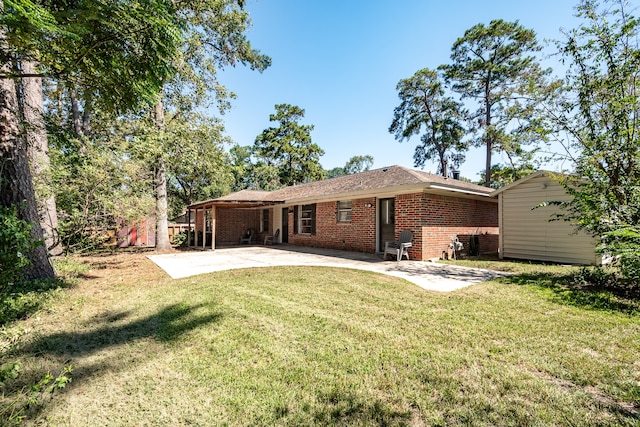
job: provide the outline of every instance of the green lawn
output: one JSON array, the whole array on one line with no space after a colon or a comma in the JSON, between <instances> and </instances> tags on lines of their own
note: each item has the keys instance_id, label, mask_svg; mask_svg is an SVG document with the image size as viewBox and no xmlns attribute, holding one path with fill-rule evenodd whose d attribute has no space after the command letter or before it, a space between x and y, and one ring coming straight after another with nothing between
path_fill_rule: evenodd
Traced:
<instances>
[{"instance_id":1,"label":"green lawn","mask_svg":"<svg viewBox=\"0 0 640 427\"><path fill-rule=\"evenodd\" d=\"M637 302L606 293L564 288L561 276L567 268L538 266L508 267L521 274L450 293L428 292L399 279L353 270L312 267L269 268L230 271L171 281L149 261L136 254L135 263L120 256L85 259L93 268L81 274L75 287L58 293L54 302L28 319L3 326L0 337L1 362L20 361L22 372L18 378L5 383L1 405L27 417L24 423L51 425L146 425L150 426L279 425L631 425L640 425L640 312ZM72 381L55 393L27 391L48 370L55 376L70 364ZM26 408L22 405L28 397L34 402Z\"/></svg>"}]
</instances>

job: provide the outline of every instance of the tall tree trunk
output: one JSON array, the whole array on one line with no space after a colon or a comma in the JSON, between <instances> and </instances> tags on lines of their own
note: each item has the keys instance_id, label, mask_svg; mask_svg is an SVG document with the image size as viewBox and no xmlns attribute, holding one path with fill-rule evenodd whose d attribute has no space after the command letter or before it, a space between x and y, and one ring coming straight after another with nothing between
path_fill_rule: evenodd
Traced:
<instances>
[{"instance_id":1,"label":"tall tree trunk","mask_svg":"<svg viewBox=\"0 0 640 427\"><path fill-rule=\"evenodd\" d=\"M492 160L493 138L490 133L491 119L492 121L491 112L490 93L487 85L485 92L485 137L486 151L485 174L485 187L491 187L491 170Z\"/></svg>"},{"instance_id":2,"label":"tall tree trunk","mask_svg":"<svg viewBox=\"0 0 640 427\"><path fill-rule=\"evenodd\" d=\"M26 126L25 131L27 150L34 187L36 193L41 227L43 231L46 247L51 255L60 255L63 249L58 234L58 222L55 196L52 191L50 161L48 149L48 140L43 116L44 110L42 87L42 79L38 77L28 77L22 79L23 115ZM23 74L35 74L37 70L36 64L31 61L25 61L21 63Z\"/></svg>"},{"instance_id":3,"label":"tall tree trunk","mask_svg":"<svg viewBox=\"0 0 640 427\"><path fill-rule=\"evenodd\" d=\"M0 206L18 206L19 217L33 224L31 237L35 240L42 240L42 231L39 225L35 196L29 167L25 142L19 135L19 108L15 81L11 79L0 79ZM54 272L48 258L46 249L43 245L39 245L30 256L31 265L25 272L26 278L45 278L54 277ZM4 30L0 27L0 51L8 52ZM8 74L12 71L10 63L5 63L0 67L0 71L4 74ZM0 0L0 9L4 3Z\"/></svg>"},{"instance_id":4,"label":"tall tree trunk","mask_svg":"<svg viewBox=\"0 0 640 427\"><path fill-rule=\"evenodd\" d=\"M161 250L171 249L168 232L168 216L166 166L164 158L161 156L156 160L155 171L156 217L156 249ZM161 96L155 107L154 116L158 132L164 132L164 109L162 97Z\"/></svg>"},{"instance_id":5,"label":"tall tree trunk","mask_svg":"<svg viewBox=\"0 0 640 427\"><path fill-rule=\"evenodd\" d=\"M74 132L78 138L89 135L90 111L90 103L88 99L83 100L85 101L84 108L81 116L79 104L76 91L74 89L70 89L69 92L71 103L73 126Z\"/></svg>"},{"instance_id":6,"label":"tall tree trunk","mask_svg":"<svg viewBox=\"0 0 640 427\"><path fill-rule=\"evenodd\" d=\"M90 99L86 97L85 101L82 118L81 129L82 129L82 133L84 136L88 136L90 132L90 116L91 106Z\"/></svg>"},{"instance_id":7,"label":"tall tree trunk","mask_svg":"<svg viewBox=\"0 0 640 427\"><path fill-rule=\"evenodd\" d=\"M491 180L492 178L491 173L492 159L491 161L492 155L492 141L489 139L487 139L486 144L486 148L485 179L485 187L491 187Z\"/></svg>"},{"instance_id":8,"label":"tall tree trunk","mask_svg":"<svg viewBox=\"0 0 640 427\"><path fill-rule=\"evenodd\" d=\"M70 89L69 94L71 102L72 113L73 127L75 134L79 137L84 135L83 129L80 116L79 106L76 93L74 89Z\"/></svg>"}]
</instances>

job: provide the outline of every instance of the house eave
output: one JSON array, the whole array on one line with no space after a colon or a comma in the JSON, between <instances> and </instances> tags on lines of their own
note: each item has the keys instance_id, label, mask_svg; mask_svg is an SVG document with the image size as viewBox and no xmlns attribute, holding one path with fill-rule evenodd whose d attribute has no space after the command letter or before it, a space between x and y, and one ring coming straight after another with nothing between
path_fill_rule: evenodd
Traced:
<instances>
[{"instance_id":1,"label":"house eave","mask_svg":"<svg viewBox=\"0 0 640 427\"><path fill-rule=\"evenodd\" d=\"M457 193L463 193L468 195L485 197L486 198L493 198L492 192L482 192L465 189L462 189L457 187L441 185L442 184L430 184L429 188L437 190L442 190Z\"/></svg>"},{"instance_id":2,"label":"house eave","mask_svg":"<svg viewBox=\"0 0 640 427\"><path fill-rule=\"evenodd\" d=\"M391 186L375 190L351 191L352 192L335 193L320 197L316 196L302 197L289 199L284 202L287 205L295 205L309 203L316 203L341 200L361 199L372 197L377 198L392 197L396 195L416 193L419 192L477 199L493 202L497 202L497 199L493 198L490 193L485 193L453 187L430 183L418 183L420 184Z\"/></svg>"},{"instance_id":3,"label":"house eave","mask_svg":"<svg viewBox=\"0 0 640 427\"><path fill-rule=\"evenodd\" d=\"M212 207L214 206L218 208L249 208L264 207L276 205L285 203L282 201L262 201L254 200L232 201L229 200L225 201L221 201L213 199L211 200L205 201L192 204L186 207L189 210L202 209Z\"/></svg>"}]
</instances>

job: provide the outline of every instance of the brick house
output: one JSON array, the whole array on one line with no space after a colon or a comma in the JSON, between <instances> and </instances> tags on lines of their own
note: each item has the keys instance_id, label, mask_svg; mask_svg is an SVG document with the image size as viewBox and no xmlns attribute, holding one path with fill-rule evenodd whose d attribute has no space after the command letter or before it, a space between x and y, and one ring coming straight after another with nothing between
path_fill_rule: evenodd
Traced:
<instances>
[{"instance_id":1,"label":"brick house","mask_svg":"<svg viewBox=\"0 0 640 427\"><path fill-rule=\"evenodd\" d=\"M189 241L190 246L205 248L236 244L248 229L255 230L253 243L262 243L265 237L280 229L280 242L297 245L371 253L383 252L385 241L395 241L402 230L408 229L413 232L413 245L409 252L411 260L425 260L440 257L449 250L449 245L456 236L468 249L471 236L479 236L479 253L497 253L499 232L497 199L491 196L492 189L399 166L392 166L346 176L292 186L271 192L244 190L215 199L199 202L188 206L188 210L194 214L196 234Z\"/></svg>"}]
</instances>

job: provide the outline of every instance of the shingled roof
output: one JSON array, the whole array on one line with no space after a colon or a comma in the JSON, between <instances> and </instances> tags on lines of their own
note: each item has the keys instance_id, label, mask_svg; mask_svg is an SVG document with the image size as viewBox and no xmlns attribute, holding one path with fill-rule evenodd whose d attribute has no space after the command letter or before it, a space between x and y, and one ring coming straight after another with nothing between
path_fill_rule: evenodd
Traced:
<instances>
[{"instance_id":1,"label":"shingled roof","mask_svg":"<svg viewBox=\"0 0 640 427\"><path fill-rule=\"evenodd\" d=\"M233 193L215 199L213 200L219 201L242 202L263 202L272 193L268 191L263 191L249 190L245 189L240 191Z\"/></svg>"},{"instance_id":2,"label":"shingled roof","mask_svg":"<svg viewBox=\"0 0 640 427\"><path fill-rule=\"evenodd\" d=\"M191 208L209 203L225 205L232 203L245 204L267 204L299 202L309 200L335 200L345 196L363 196L386 192L405 192L430 190L436 192L454 192L489 198L493 189L421 171L411 169L396 165L329 179L296 185L270 192L245 190L205 202L199 202L189 207Z\"/></svg>"},{"instance_id":3,"label":"shingled roof","mask_svg":"<svg viewBox=\"0 0 640 427\"><path fill-rule=\"evenodd\" d=\"M449 189L453 191L460 191L478 195L488 195L494 190L473 184L399 166L387 167L344 176L287 187L273 192L268 196L268 200L282 200L286 201L302 199L334 197L341 194L368 193L384 190L395 190L404 187L411 188L415 187Z\"/></svg>"}]
</instances>

